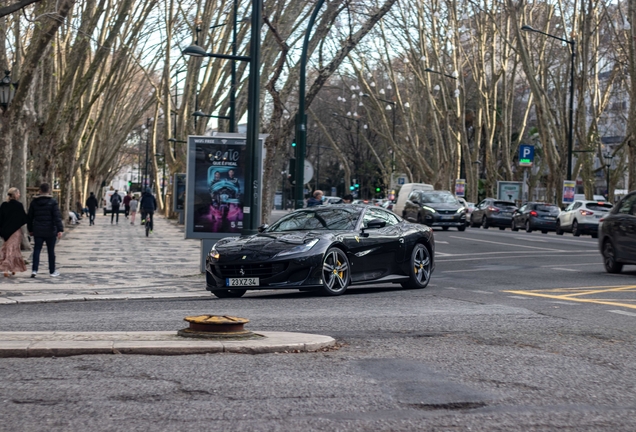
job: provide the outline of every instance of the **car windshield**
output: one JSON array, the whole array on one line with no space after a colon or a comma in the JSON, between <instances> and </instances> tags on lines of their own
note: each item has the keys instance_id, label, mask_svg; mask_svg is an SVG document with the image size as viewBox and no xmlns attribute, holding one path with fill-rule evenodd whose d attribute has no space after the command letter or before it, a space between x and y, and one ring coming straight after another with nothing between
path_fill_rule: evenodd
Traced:
<instances>
[{"instance_id":1,"label":"car windshield","mask_svg":"<svg viewBox=\"0 0 636 432\"><path fill-rule=\"evenodd\" d=\"M332 207L308 211L298 211L290 214L282 218L268 229L267 232L281 232L305 230L354 230L360 216L361 210L357 208L346 207L340 208L333 208Z\"/></svg>"},{"instance_id":2,"label":"car windshield","mask_svg":"<svg viewBox=\"0 0 636 432\"><path fill-rule=\"evenodd\" d=\"M542 205L537 205L536 210L539 211L544 212L548 212L551 214L558 214L560 211L558 207L554 205L550 205L540 204Z\"/></svg>"},{"instance_id":3,"label":"car windshield","mask_svg":"<svg viewBox=\"0 0 636 432\"><path fill-rule=\"evenodd\" d=\"M585 206L590 210L597 211L604 211L606 212L610 211L613 207L611 204L607 203L597 202L599 203L589 203Z\"/></svg>"},{"instance_id":4,"label":"car windshield","mask_svg":"<svg viewBox=\"0 0 636 432\"><path fill-rule=\"evenodd\" d=\"M422 193L422 199L423 203L438 203L455 204L459 205L459 203L453 195L449 193Z\"/></svg>"}]
</instances>

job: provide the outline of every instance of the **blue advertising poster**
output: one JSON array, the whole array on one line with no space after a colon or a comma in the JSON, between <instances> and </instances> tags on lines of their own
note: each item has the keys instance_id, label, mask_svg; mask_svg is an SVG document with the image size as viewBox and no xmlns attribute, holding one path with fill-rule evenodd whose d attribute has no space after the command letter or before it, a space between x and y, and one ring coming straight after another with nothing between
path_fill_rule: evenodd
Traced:
<instances>
[{"instance_id":1,"label":"blue advertising poster","mask_svg":"<svg viewBox=\"0 0 636 432\"><path fill-rule=\"evenodd\" d=\"M175 173L174 176L174 190L173 211L178 212L183 212L185 208L186 181L186 173Z\"/></svg>"},{"instance_id":2,"label":"blue advertising poster","mask_svg":"<svg viewBox=\"0 0 636 432\"><path fill-rule=\"evenodd\" d=\"M193 170L189 169L194 175L194 191L192 211L192 232L197 233L240 233L243 227L243 196L245 189L244 179L246 144L245 139L234 139L207 137L193 137L196 150Z\"/></svg>"},{"instance_id":3,"label":"blue advertising poster","mask_svg":"<svg viewBox=\"0 0 636 432\"><path fill-rule=\"evenodd\" d=\"M569 204L573 202L574 202L575 191L576 187L576 182L572 180L564 180L563 183L563 190L562 203L565 204Z\"/></svg>"}]
</instances>

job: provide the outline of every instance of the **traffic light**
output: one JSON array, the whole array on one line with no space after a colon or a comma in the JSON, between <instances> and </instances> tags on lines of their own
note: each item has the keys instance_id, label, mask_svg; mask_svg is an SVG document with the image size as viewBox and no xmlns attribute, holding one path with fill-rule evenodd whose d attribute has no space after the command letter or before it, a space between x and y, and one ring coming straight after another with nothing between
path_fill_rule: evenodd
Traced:
<instances>
[{"instance_id":1,"label":"traffic light","mask_svg":"<svg viewBox=\"0 0 636 432\"><path fill-rule=\"evenodd\" d=\"M355 187L354 186L350 186L350 190L353 191Z\"/></svg>"},{"instance_id":2,"label":"traffic light","mask_svg":"<svg viewBox=\"0 0 636 432\"><path fill-rule=\"evenodd\" d=\"M375 192L376 190L376 194L377 193L381 192L381 188L380 187L376 187Z\"/></svg>"},{"instance_id":3,"label":"traffic light","mask_svg":"<svg viewBox=\"0 0 636 432\"><path fill-rule=\"evenodd\" d=\"M291 144L292 147L296 147L296 143L294 140Z\"/></svg>"},{"instance_id":4,"label":"traffic light","mask_svg":"<svg viewBox=\"0 0 636 432\"><path fill-rule=\"evenodd\" d=\"M354 183L356 184L354 185L356 189L360 187L358 183Z\"/></svg>"},{"instance_id":5,"label":"traffic light","mask_svg":"<svg viewBox=\"0 0 636 432\"><path fill-rule=\"evenodd\" d=\"M129 191L132 185L132 181L128 181L128 187Z\"/></svg>"}]
</instances>

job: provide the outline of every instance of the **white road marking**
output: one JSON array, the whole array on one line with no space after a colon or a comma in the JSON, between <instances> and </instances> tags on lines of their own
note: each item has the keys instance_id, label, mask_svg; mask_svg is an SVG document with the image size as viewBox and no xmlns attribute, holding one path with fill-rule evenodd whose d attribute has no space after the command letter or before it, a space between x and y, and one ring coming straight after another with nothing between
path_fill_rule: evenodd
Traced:
<instances>
[{"instance_id":1,"label":"white road marking","mask_svg":"<svg viewBox=\"0 0 636 432\"><path fill-rule=\"evenodd\" d=\"M484 291L480 290L471 290L472 292L482 294L493 294L493 292Z\"/></svg>"},{"instance_id":2,"label":"white road marking","mask_svg":"<svg viewBox=\"0 0 636 432\"><path fill-rule=\"evenodd\" d=\"M442 241L436 240L435 243L438 244L438 243L441 244L448 244L450 243L446 241Z\"/></svg>"},{"instance_id":3,"label":"white road marking","mask_svg":"<svg viewBox=\"0 0 636 432\"><path fill-rule=\"evenodd\" d=\"M573 272L577 272L581 270L567 268L553 267L552 268L553 270L568 271Z\"/></svg>"},{"instance_id":4,"label":"white road marking","mask_svg":"<svg viewBox=\"0 0 636 432\"><path fill-rule=\"evenodd\" d=\"M565 250L553 249L538 247L523 245L511 244L491 241L475 239L473 238L467 238L461 237L451 236L451 238L456 238L465 240L469 240L481 242L494 244L502 246L509 246L519 248L523 248L538 249L543 251L566 252Z\"/></svg>"},{"instance_id":5,"label":"white road marking","mask_svg":"<svg viewBox=\"0 0 636 432\"><path fill-rule=\"evenodd\" d=\"M546 240L532 239L524 237L514 237L514 238L526 241L536 242L540 242L547 243L547 241Z\"/></svg>"},{"instance_id":6,"label":"white road marking","mask_svg":"<svg viewBox=\"0 0 636 432\"><path fill-rule=\"evenodd\" d=\"M520 299L527 300L531 299L529 297L517 296L509 296L507 297L511 298Z\"/></svg>"},{"instance_id":7,"label":"white road marking","mask_svg":"<svg viewBox=\"0 0 636 432\"><path fill-rule=\"evenodd\" d=\"M608 310L608 312L624 315L636 317L636 313L629 312L620 310Z\"/></svg>"},{"instance_id":8,"label":"white road marking","mask_svg":"<svg viewBox=\"0 0 636 432\"><path fill-rule=\"evenodd\" d=\"M473 269L469 269L457 270L446 271L442 271L442 273L456 273L463 272L482 271L491 271L494 269L490 268L477 268Z\"/></svg>"},{"instance_id":9,"label":"white road marking","mask_svg":"<svg viewBox=\"0 0 636 432\"><path fill-rule=\"evenodd\" d=\"M474 258L451 259L437 260L436 259L436 263L456 262L463 261L472 261L489 260L493 258L481 257ZM534 256L522 255L514 255L512 256L508 256L496 257L497 260L525 258L535 257ZM578 257L585 256L596 256L599 255L595 253L593 254L578 254L574 255ZM452 257L457 255L447 254L446 256ZM481 253L478 255L486 255ZM528 252L534 252L533 250Z\"/></svg>"},{"instance_id":10,"label":"white road marking","mask_svg":"<svg viewBox=\"0 0 636 432\"><path fill-rule=\"evenodd\" d=\"M579 303L574 302L560 301L556 300L554 301L550 301L548 302L554 303L568 305L575 305L577 306L581 304Z\"/></svg>"},{"instance_id":11,"label":"white road marking","mask_svg":"<svg viewBox=\"0 0 636 432\"><path fill-rule=\"evenodd\" d=\"M570 266L583 266L598 265L602 265L602 263L579 263L577 264L567 264ZM560 265L548 265L540 266L546 268L557 267L563 264L558 264Z\"/></svg>"},{"instance_id":12,"label":"white road marking","mask_svg":"<svg viewBox=\"0 0 636 432\"><path fill-rule=\"evenodd\" d=\"M452 287L446 287L446 289L455 290L459 289L458 288Z\"/></svg>"}]
</instances>

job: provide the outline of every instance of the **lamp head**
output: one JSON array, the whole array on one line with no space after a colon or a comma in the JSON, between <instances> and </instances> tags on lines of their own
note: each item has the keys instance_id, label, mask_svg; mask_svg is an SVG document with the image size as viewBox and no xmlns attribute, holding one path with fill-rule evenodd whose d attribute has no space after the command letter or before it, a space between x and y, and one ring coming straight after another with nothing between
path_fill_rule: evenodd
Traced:
<instances>
[{"instance_id":1,"label":"lamp head","mask_svg":"<svg viewBox=\"0 0 636 432\"><path fill-rule=\"evenodd\" d=\"M209 116L200 110L198 110L194 112L193 111L192 116L197 117L207 117Z\"/></svg>"},{"instance_id":2,"label":"lamp head","mask_svg":"<svg viewBox=\"0 0 636 432\"><path fill-rule=\"evenodd\" d=\"M201 47L197 45L191 45L181 52L185 55L189 55L195 57L204 57L208 55L208 53Z\"/></svg>"},{"instance_id":3,"label":"lamp head","mask_svg":"<svg viewBox=\"0 0 636 432\"><path fill-rule=\"evenodd\" d=\"M532 27L528 25L524 25L520 28L522 29L520 30L527 31L535 32L536 30Z\"/></svg>"}]
</instances>

